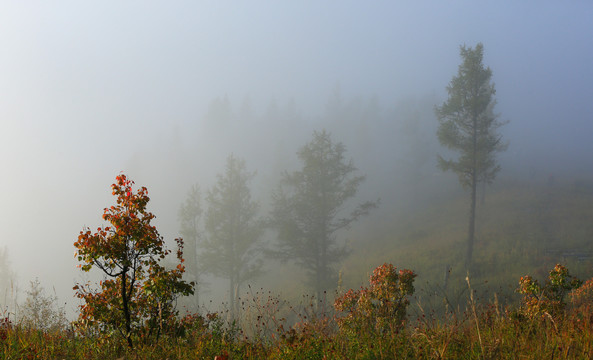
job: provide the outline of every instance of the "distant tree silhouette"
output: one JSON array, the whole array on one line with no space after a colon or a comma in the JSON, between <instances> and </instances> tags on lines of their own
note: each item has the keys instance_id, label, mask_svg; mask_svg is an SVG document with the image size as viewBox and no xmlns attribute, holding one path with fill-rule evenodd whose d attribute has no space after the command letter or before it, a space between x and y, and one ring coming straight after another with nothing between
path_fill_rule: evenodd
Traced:
<instances>
[{"instance_id":1,"label":"distant tree silhouette","mask_svg":"<svg viewBox=\"0 0 593 360\"><path fill-rule=\"evenodd\" d=\"M351 162L344 159L345 148L342 143L332 143L329 132L314 132L312 140L298 151L298 157L302 163L302 169L291 173L285 172L282 177L279 188L273 199L273 210L271 216L271 224L278 232L278 245L273 254L283 260L291 260L306 270L311 284L318 300L323 299L323 291L335 285L335 275L331 268L332 265L342 260L348 252L344 246L340 246L337 241L337 231L348 227L355 221L377 206L377 202L368 201L359 205L349 214L343 215L342 211L350 199L354 197L360 185L366 177L355 174L357 170Z\"/></svg>"},{"instance_id":2,"label":"distant tree silhouette","mask_svg":"<svg viewBox=\"0 0 593 360\"><path fill-rule=\"evenodd\" d=\"M200 293L203 288L202 276L204 271L199 260L199 253L200 241L203 236L202 227L202 218L203 214L201 193L199 185L195 184L191 188L188 193L186 200L180 207L178 214L178 218L180 223L180 233L185 242L186 264L186 273L190 275L195 285L193 298L195 311L199 310L199 301Z\"/></svg>"},{"instance_id":3,"label":"distant tree silhouette","mask_svg":"<svg viewBox=\"0 0 593 360\"><path fill-rule=\"evenodd\" d=\"M462 63L459 67L457 76L454 76L447 88L448 98L443 104L435 109L439 122L439 127L437 133L440 144L461 154L456 160L445 159L439 155L438 159L440 168L444 171L451 170L458 175L460 184L465 188L469 188L471 193L467 244L465 266L468 271L471 269L475 232L476 196L477 186L480 182L491 183L500 169L495 157L496 153L506 149L507 144L503 143L500 135L497 131L504 123L497 120L497 115L492 111L496 103L494 96L495 92L494 84L490 82L492 74L491 68L483 66L483 46L480 42L474 49L462 46L460 50Z\"/></svg>"},{"instance_id":4,"label":"distant tree silhouette","mask_svg":"<svg viewBox=\"0 0 593 360\"><path fill-rule=\"evenodd\" d=\"M259 250L257 246L263 233L263 221L257 218L259 204L251 199L251 194L248 184L254 174L247 172L244 160L239 159L231 155L227 159L225 172L218 175L217 182L208 192L206 198L207 208L205 216L205 224L206 236L202 244L202 251L199 256L204 269L211 274L229 279L229 290L231 319L235 317L238 312L237 299L240 293L240 287L246 281L254 278L260 274L263 262L259 257Z\"/></svg>"}]
</instances>

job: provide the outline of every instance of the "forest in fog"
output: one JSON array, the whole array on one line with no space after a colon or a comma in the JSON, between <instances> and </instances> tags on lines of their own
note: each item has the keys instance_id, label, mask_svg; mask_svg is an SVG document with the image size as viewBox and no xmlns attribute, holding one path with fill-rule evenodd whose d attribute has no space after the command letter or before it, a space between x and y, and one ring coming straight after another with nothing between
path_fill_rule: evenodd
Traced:
<instances>
[{"instance_id":1,"label":"forest in fog","mask_svg":"<svg viewBox=\"0 0 593 360\"><path fill-rule=\"evenodd\" d=\"M267 341L282 333L282 342L302 335L304 343L327 331L349 344L374 315L376 337L397 334L410 318L424 311L441 320L466 307L476 323L482 314L497 314L500 324L547 313L552 319L565 310L567 295L584 284L578 299L586 299L593 272L593 141L593 74L592 5L583 1L510 4L438 3L273 3L258 1L238 4L183 1L175 4L133 2L94 5L65 1L52 4L1 4L0 11L0 119L0 226L0 344L15 321L30 329L84 328L86 339L117 329L130 347L163 334L178 339L187 335L165 331L163 318L172 318L171 328L214 334L237 330L261 334ZM485 347L478 326L471 346L498 356L500 336ZM275 314L262 330L245 302ZM316 328L301 317L310 310L318 320L329 313L327 327ZM505 306L521 308L513 315L501 315ZM496 309L479 308L478 298ZM385 290L400 294L385 301ZM363 304L390 304L362 309ZM263 293L270 297L262 308Z\"/></svg>"}]
</instances>

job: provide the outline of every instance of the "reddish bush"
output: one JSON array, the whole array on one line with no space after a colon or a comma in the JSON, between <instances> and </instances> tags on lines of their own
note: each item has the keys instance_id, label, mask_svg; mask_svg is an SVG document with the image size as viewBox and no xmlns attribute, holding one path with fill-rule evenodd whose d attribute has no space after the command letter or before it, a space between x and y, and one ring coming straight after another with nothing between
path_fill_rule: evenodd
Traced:
<instances>
[{"instance_id":1,"label":"reddish bush","mask_svg":"<svg viewBox=\"0 0 593 360\"><path fill-rule=\"evenodd\" d=\"M568 269L560 264L558 264L550 271L549 276L544 285L540 285L538 281L529 276L520 277L518 292L523 295L522 302L521 312L525 315L531 318L544 314L548 314L554 316L561 312L566 306L564 299L566 294L570 291L579 287L583 282L570 275Z\"/></svg>"},{"instance_id":2,"label":"reddish bush","mask_svg":"<svg viewBox=\"0 0 593 360\"><path fill-rule=\"evenodd\" d=\"M397 271L393 265L385 263L374 270L370 278L370 286L356 291L350 290L335 300L334 307L341 315L336 316L340 328L356 332L372 330L382 333L401 329L405 323L406 309L409 304L408 296L414 293L413 281L416 275L413 271L405 269Z\"/></svg>"}]
</instances>

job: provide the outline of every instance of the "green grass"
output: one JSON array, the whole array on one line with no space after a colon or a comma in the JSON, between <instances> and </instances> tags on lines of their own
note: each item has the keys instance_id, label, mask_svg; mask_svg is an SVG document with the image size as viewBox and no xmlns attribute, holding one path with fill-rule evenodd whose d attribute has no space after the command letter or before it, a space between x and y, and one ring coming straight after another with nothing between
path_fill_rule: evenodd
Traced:
<instances>
[{"instance_id":1,"label":"green grass","mask_svg":"<svg viewBox=\"0 0 593 360\"><path fill-rule=\"evenodd\" d=\"M496 292L501 301L516 301L516 283L508 281L526 274L543 277L554 264L560 262L567 265L573 273L582 278L593 277L593 259L578 260L572 257L563 258L562 253L570 250L593 251L593 182L583 180L567 180L553 185L512 182L502 182L488 191L485 204L478 203L474 257L475 268L472 274L472 282L482 295L490 297ZM469 199L468 194L462 194L452 199L430 205L419 211L398 217L386 226L376 226L382 230L376 234L365 234L365 240L355 243L353 253L342 266L344 287L358 287L374 267L384 262L392 263L401 268L411 268L418 274L417 283L418 295L427 300L428 294L462 299L466 289L465 280L466 274L463 267L466 246ZM446 266L452 267L446 293L443 288ZM545 250L557 249L557 254L551 254Z\"/></svg>"}]
</instances>

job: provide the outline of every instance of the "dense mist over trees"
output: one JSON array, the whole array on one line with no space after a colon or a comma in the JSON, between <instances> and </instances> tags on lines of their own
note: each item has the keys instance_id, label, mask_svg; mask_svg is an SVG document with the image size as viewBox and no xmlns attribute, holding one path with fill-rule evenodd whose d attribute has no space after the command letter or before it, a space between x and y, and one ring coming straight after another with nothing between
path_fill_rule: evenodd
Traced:
<instances>
[{"instance_id":1,"label":"dense mist over trees","mask_svg":"<svg viewBox=\"0 0 593 360\"><path fill-rule=\"evenodd\" d=\"M437 153L445 159L457 159L459 153L441 146L437 136L439 121L434 109L448 100L447 86L459 63L459 45L472 49L482 42L484 63L493 69L489 84L496 85L496 120L506 124L497 133L512 146L495 156L499 169L484 206L477 205L476 239L473 256L495 274L537 264L559 245L579 248L590 232L585 201L593 174L592 107L593 88L591 3L586 2L493 4L429 2L267 3L256 1L237 4L189 2L166 3L85 3L65 2L30 5L19 2L7 3L0 12L1 45L0 68L0 155L4 169L0 182L0 219L3 231L0 243L2 306L16 312L26 297L25 287L35 278L44 289L54 289L70 320L76 317L80 303L72 291L73 284L100 281L102 274L78 272L72 246L81 227L100 225L102 209L113 202L108 186L116 175L125 173L152 192L148 211L156 215L153 222L169 247L177 237L185 238L186 281L198 281L196 298L180 301L180 308L216 307L232 298L226 278L214 276L200 261L206 236L207 192L215 186L230 154L244 161L250 174L249 193L258 204L258 216L265 218L274 213L274 194L284 175L304 171L299 151L316 132L327 131L333 144L344 144L344 161L351 161L364 180L340 209L345 218L361 203L381 198L380 206L334 234L337 246L352 250L330 266L350 286L361 284L378 264L395 260L418 272L418 283L425 284L426 276L442 279L444 265L432 260L446 258L455 271L465 248L467 200L455 173L439 171ZM248 282L295 296L314 291L304 285L307 272L294 264L264 257L261 275ZM277 239L273 229L266 228L261 237L262 246L270 249ZM175 261L167 258L167 269Z\"/></svg>"}]
</instances>

